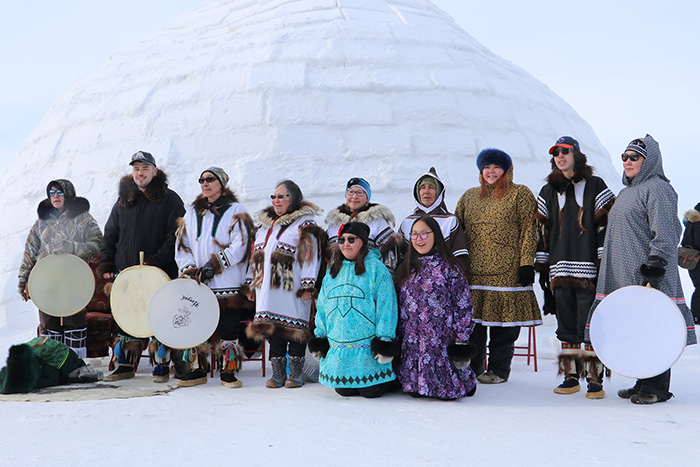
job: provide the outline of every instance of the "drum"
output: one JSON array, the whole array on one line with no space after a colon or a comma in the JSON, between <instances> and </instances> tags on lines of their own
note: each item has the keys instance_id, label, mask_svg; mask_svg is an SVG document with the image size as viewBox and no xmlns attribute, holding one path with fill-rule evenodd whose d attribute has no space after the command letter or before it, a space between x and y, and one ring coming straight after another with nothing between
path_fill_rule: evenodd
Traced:
<instances>
[{"instance_id":1,"label":"drum","mask_svg":"<svg viewBox=\"0 0 700 467\"><path fill-rule=\"evenodd\" d=\"M148 305L148 319L154 335L160 342L169 347L179 349L185 349L194 347L208 340L215 331L218 325L220 312L218 300L210 288L191 279L184 278L174 280L162 286L155 292Z\"/></svg>"},{"instance_id":2,"label":"drum","mask_svg":"<svg viewBox=\"0 0 700 467\"><path fill-rule=\"evenodd\" d=\"M601 362L613 371L624 376L641 379L653 377L665 372L678 360L686 346L686 325L684 317L678 307L667 295L653 288L637 286L629 286L617 290L606 297L597 307L590 321L590 340Z\"/></svg>"},{"instance_id":3,"label":"drum","mask_svg":"<svg viewBox=\"0 0 700 467\"><path fill-rule=\"evenodd\" d=\"M28 281L28 289L31 299L40 310L49 315L57 317L64 317L72 315L82 310L90 301L95 291L95 281L93 273L88 264L80 258L71 254L58 254L44 257L35 264L30 273Z\"/></svg>"},{"instance_id":4,"label":"drum","mask_svg":"<svg viewBox=\"0 0 700 467\"><path fill-rule=\"evenodd\" d=\"M114 282L110 296L110 300L113 317L122 330L132 336L140 338L149 337L153 335L148 319L148 303L155 292L163 285L170 281L169 276L161 269L153 266L143 265L137 265L122 270L117 276Z\"/></svg>"}]
</instances>

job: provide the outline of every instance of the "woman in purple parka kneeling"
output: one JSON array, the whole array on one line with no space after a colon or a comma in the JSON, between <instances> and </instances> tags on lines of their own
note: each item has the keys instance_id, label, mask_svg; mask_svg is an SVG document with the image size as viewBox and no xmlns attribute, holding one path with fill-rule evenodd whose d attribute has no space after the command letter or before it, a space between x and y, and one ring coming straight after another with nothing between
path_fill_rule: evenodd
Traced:
<instances>
[{"instance_id":1,"label":"woman in purple parka kneeling","mask_svg":"<svg viewBox=\"0 0 700 467\"><path fill-rule=\"evenodd\" d=\"M472 320L473 306L465 273L451 252L447 249L439 226L433 218L426 216L416 220L412 226L410 247L407 256L396 271L395 279L399 292L399 317L398 334L401 341L401 361L398 368L398 372L403 391L414 396L424 396L442 399L454 399L473 395L476 390L476 377L469 364L475 353L475 346L467 343L474 327Z\"/></svg>"}]
</instances>

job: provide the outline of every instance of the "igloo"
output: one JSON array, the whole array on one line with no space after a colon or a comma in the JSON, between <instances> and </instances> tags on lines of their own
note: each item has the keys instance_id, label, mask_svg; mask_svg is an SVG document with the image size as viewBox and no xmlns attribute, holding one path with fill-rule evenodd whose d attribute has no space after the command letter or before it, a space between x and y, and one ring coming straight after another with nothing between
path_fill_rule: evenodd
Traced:
<instances>
[{"instance_id":1,"label":"igloo","mask_svg":"<svg viewBox=\"0 0 700 467\"><path fill-rule=\"evenodd\" d=\"M52 105L2 176L4 195L0 215L6 220L0 244L0 284L4 284L0 306L0 326L24 327L37 317L33 305L19 301L16 278L24 243L48 180L64 177L73 181L79 195L89 198L93 214L102 227L116 198L118 178L127 173L130 155L139 150L150 151L170 177L170 185L188 205L199 192L196 180L204 167L222 165L231 176L231 185L251 212L265 206L276 182L288 177L298 182L307 198L327 210L343 202L344 184L352 176L364 176L373 186L373 201L389 206L399 220L413 210L412 187L415 179L433 165L447 185L447 204L451 210L464 189L478 184L475 157L484 147L498 147L513 155L516 181L537 191L549 169L548 147L561 135L575 135L597 172L613 185L618 179L609 157L591 128L567 103L525 71L489 51L458 26L453 19L426 0L212 0L179 17L167 27L115 53L106 63L81 79Z\"/></svg>"}]
</instances>

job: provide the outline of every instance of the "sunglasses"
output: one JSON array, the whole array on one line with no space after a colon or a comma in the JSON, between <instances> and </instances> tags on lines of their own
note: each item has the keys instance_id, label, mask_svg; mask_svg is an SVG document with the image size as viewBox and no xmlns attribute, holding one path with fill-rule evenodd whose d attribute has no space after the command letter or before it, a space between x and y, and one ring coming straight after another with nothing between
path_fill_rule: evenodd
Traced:
<instances>
[{"instance_id":1,"label":"sunglasses","mask_svg":"<svg viewBox=\"0 0 700 467\"><path fill-rule=\"evenodd\" d=\"M209 176L207 177L199 178L198 180L199 184L204 184L205 182L209 184L210 184L217 180L217 178L213 176Z\"/></svg>"},{"instance_id":2,"label":"sunglasses","mask_svg":"<svg viewBox=\"0 0 700 467\"><path fill-rule=\"evenodd\" d=\"M560 153L564 155L568 154L570 151L570 149L568 148L563 148L560 150L555 150L552 154L553 157L557 157Z\"/></svg>"},{"instance_id":3,"label":"sunglasses","mask_svg":"<svg viewBox=\"0 0 700 467\"><path fill-rule=\"evenodd\" d=\"M58 196L64 196L64 192L60 190L50 190L48 191L49 197Z\"/></svg>"},{"instance_id":4,"label":"sunglasses","mask_svg":"<svg viewBox=\"0 0 700 467\"><path fill-rule=\"evenodd\" d=\"M278 199L282 199L290 196L290 194L278 195L273 194L269 197L273 200Z\"/></svg>"},{"instance_id":5,"label":"sunglasses","mask_svg":"<svg viewBox=\"0 0 700 467\"><path fill-rule=\"evenodd\" d=\"M630 160L633 162L635 162L639 160L642 156L639 154L634 154L630 155L626 154L623 153L621 156L622 161L625 162L629 159Z\"/></svg>"},{"instance_id":6,"label":"sunglasses","mask_svg":"<svg viewBox=\"0 0 700 467\"><path fill-rule=\"evenodd\" d=\"M412 240L416 240L419 238L423 240L425 240L428 238L429 234L434 233L431 231L425 231L427 232L415 233L411 233L410 236Z\"/></svg>"},{"instance_id":7,"label":"sunglasses","mask_svg":"<svg viewBox=\"0 0 700 467\"><path fill-rule=\"evenodd\" d=\"M339 243L337 244L344 245L347 239L347 243L352 244L354 244L358 237L339 237L337 241Z\"/></svg>"}]
</instances>

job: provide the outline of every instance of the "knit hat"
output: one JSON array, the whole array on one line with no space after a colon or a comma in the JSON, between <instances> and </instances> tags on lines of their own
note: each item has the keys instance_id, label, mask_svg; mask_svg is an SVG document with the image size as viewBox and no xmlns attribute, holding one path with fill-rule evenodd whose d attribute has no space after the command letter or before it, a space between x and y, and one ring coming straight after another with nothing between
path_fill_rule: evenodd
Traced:
<instances>
[{"instance_id":1,"label":"knit hat","mask_svg":"<svg viewBox=\"0 0 700 467\"><path fill-rule=\"evenodd\" d=\"M478 168L480 172L483 172L484 167L491 164L495 164L500 167L505 171L511 168L512 164L512 159L506 152L493 148L489 148L481 151L478 156L476 162Z\"/></svg>"},{"instance_id":2,"label":"knit hat","mask_svg":"<svg viewBox=\"0 0 700 467\"><path fill-rule=\"evenodd\" d=\"M625 151L633 151L643 156L643 157L647 158L647 151L645 142L641 139L635 139L629 143Z\"/></svg>"},{"instance_id":3,"label":"knit hat","mask_svg":"<svg viewBox=\"0 0 700 467\"><path fill-rule=\"evenodd\" d=\"M221 168L217 167L210 167L205 169L200 176L201 177L205 172L209 172L213 174L218 179L221 184L223 189L227 188L228 180L229 182L229 177L227 173Z\"/></svg>"},{"instance_id":4,"label":"knit hat","mask_svg":"<svg viewBox=\"0 0 700 467\"><path fill-rule=\"evenodd\" d=\"M156 162L152 154L143 151L139 151L132 155L130 165L133 165L134 163L141 162L155 166L156 166Z\"/></svg>"},{"instance_id":5,"label":"knit hat","mask_svg":"<svg viewBox=\"0 0 700 467\"><path fill-rule=\"evenodd\" d=\"M349 188L353 186L357 186L363 189L367 195L368 201L371 197L371 188L369 183L362 178L356 177L350 179L347 184L346 189L346 195Z\"/></svg>"},{"instance_id":6,"label":"knit hat","mask_svg":"<svg viewBox=\"0 0 700 467\"><path fill-rule=\"evenodd\" d=\"M573 148L580 151L580 147L578 141L573 138L569 136L561 136L556 142L549 150L549 154L552 154L554 150L558 147L560 147L572 149Z\"/></svg>"},{"instance_id":7,"label":"knit hat","mask_svg":"<svg viewBox=\"0 0 700 467\"><path fill-rule=\"evenodd\" d=\"M344 234L351 234L356 236L362 240L364 244L367 244L370 232L369 226L363 223L359 222L348 222L340 227L338 237Z\"/></svg>"}]
</instances>

